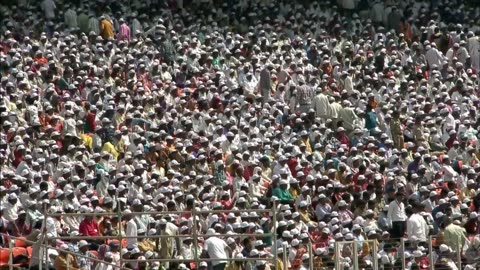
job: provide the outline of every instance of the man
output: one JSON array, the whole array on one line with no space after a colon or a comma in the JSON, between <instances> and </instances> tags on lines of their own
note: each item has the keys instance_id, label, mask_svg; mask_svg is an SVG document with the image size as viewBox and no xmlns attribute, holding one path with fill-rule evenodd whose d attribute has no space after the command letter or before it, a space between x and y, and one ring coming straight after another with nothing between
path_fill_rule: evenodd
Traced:
<instances>
[{"instance_id":1,"label":"man","mask_svg":"<svg viewBox=\"0 0 480 270\"><path fill-rule=\"evenodd\" d=\"M134 218L133 217L130 210L129 211L128 209L124 211L124 216L126 223L126 230L125 232L127 237L133 237L127 239L127 246L132 245L132 246L137 244L138 228Z\"/></svg>"},{"instance_id":2,"label":"man","mask_svg":"<svg viewBox=\"0 0 480 270\"><path fill-rule=\"evenodd\" d=\"M390 203L387 214L387 219L391 230L390 235L391 233L392 238L399 238L404 236L405 230L405 222L407 218L405 211L405 206L403 202L404 198L404 194L401 192L397 192L395 200Z\"/></svg>"},{"instance_id":3,"label":"man","mask_svg":"<svg viewBox=\"0 0 480 270\"><path fill-rule=\"evenodd\" d=\"M91 252L89 252L90 245L86 240L82 240L78 242L79 254L83 256L78 256L77 259L79 267L83 270L92 270L94 265L93 262L88 258L95 257Z\"/></svg>"},{"instance_id":4,"label":"man","mask_svg":"<svg viewBox=\"0 0 480 270\"><path fill-rule=\"evenodd\" d=\"M316 96L314 97L312 107L315 111L315 116L324 119L326 119L328 114L330 104L328 98L323 92L322 88L317 88L316 92L317 92Z\"/></svg>"},{"instance_id":5,"label":"man","mask_svg":"<svg viewBox=\"0 0 480 270\"><path fill-rule=\"evenodd\" d=\"M56 6L54 0L45 0L41 3L41 7L45 14L45 16L47 20L51 20L55 18L55 12Z\"/></svg>"},{"instance_id":6,"label":"man","mask_svg":"<svg viewBox=\"0 0 480 270\"><path fill-rule=\"evenodd\" d=\"M169 237L164 237L160 239L160 248L159 255L163 258L172 258L177 255L175 253L180 251L181 246L179 238ZM160 235L164 235L171 236L178 235L178 227L172 223L167 221L166 219L160 219ZM168 261L164 266L168 269L170 265L169 265Z\"/></svg>"},{"instance_id":7,"label":"man","mask_svg":"<svg viewBox=\"0 0 480 270\"><path fill-rule=\"evenodd\" d=\"M427 237L429 233L429 229L428 225L423 217L419 214L421 207L422 206L418 204L414 204L412 208L413 212L413 214L408 218L406 226L407 226L407 235L410 240L416 239L420 241L427 241Z\"/></svg>"},{"instance_id":8,"label":"man","mask_svg":"<svg viewBox=\"0 0 480 270\"><path fill-rule=\"evenodd\" d=\"M260 77L258 87L263 99L263 103L267 102L270 96L270 93L272 89L272 81L270 76L270 72L273 68L272 64L267 64L262 70L260 73Z\"/></svg>"},{"instance_id":9,"label":"man","mask_svg":"<svg viewBox=\"0 0 480 270\"><path fill-rule=\"evenodd\" d=\"M404 138L401 121L400 120L400 113L399 111L395 111L391 114L393 119L390 125L390 127L392 135L392 139L394 143L395 148L399 150L401 150L404 146Z\"/></svg>"},{"instance_id":10,"label":"man","mask_svg":"<svg viewBox=\"0 0 480 270\"><path fill-rule=\"evenodd\" d=\"M68 28L73 29L77 27L78 26L77 21L77 14L74 8L75 7L69 6L67 5L68 8L64 15L64 19L65 23Z\"/></svg>"},{"instance_id":11,"label":"man","mask_svg":"<svg viewBox=\"0 0 480 270\"><path fill-rule=\"evenodd\" d=\"M92 215L86 215L79 226L79 232L81 235L88 236L99 236L99 227L97 221L95 220L94 219ZM91 214L91 211L87 211L90 212Z\"/></svg>"},{"instance_id":12,"label":"man","mask_svg":"<svg viewBox=\"0 0 480 270\"><path fill-rule=\"evenodd\" d=\"M114 38L113 25L111 21L103 16L101 16L100 19L100 34L104 40L111 40Z\"/></svg>"},{"instance_id":13,"label":"man","mask_svg":"<svg viewBox=\"0 0 480 270\"><path fill-rule=\"evenodd\" d=\"M445 244L449 246L455 253L459 250L463 250L466 240L466 232L464 228L460 226L460 221L456 220L454 221L453 222L451 217L447 217L445 220L445 224L446 226L444 232L444 240Z\"/></svg>"},{"instance_id":14,"label":"man","mask_svg":"<svg viewBox=\"0 0 480 270\"><path fill-rule=\"evenodd\" d=\"M224 270L227 263L226 261L222 261L222 259L227 259L228 257L227 253L229 249L230 249L225 241L215 236L215 229L211 228L207 231L208 238L204 244L204 252L212 259L218 259L212 262L212 270Z\"/></svg>"},{"instance_id":15,"label":"man","mask_svg":"<svg viewBox=\"0 0 480 270\"><path fill-rule=\"evenodd\" d=\"M62 244L59 250L59 254L56 258L54 264L56 270L80 270L80 269L75 258L70 253L66 253L68 252L68 245L66 244Z\"/></svg>"},{"instance_id":16,"label":"man","mask_svg":"<svg viewBox=\"0 0 480 270\"><path fill-rule=\"evenodd\" d=\"M273 190L273 195L277 197L283 205L284 204L293 203L294 201L294 199L289 190L287 189L288 185L288 180L283 179L281 180L280 181L280 185Z\"/></svg>"},{"instance_id":17,"label":"man","mask_svg":"<svg viewBox=\"0 0 480 270\"><path fill-rule=\"evenodd\" d=\"M128 26L123 18L120 18L119 21L120 25L119 30L117 37L118 40L124 40L128 42L130 41L131 36L130 27Z\"/></svg>"}]
</instances>

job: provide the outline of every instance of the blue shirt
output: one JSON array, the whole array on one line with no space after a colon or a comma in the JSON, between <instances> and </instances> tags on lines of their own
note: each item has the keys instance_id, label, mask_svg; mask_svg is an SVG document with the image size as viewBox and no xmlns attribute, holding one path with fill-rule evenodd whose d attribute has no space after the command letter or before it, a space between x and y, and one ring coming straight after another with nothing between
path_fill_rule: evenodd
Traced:
<instances>
[{"instance_id":1,"label":"blue shirt","mask_svg":"<svg viewBox=\"0 0 480 270\"><path fill-rule=\"evenodd\" d=\"M377 126L377 117L375 112L371 111L366 114L366 116L365 127L369 130L375 129Z\"/></svg>"}]
</instances>

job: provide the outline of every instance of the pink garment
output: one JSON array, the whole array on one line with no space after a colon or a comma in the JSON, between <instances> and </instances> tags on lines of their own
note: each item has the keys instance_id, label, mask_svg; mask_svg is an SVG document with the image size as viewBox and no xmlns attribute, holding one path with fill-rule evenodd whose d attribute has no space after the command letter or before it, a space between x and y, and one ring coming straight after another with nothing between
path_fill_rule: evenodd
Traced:
<instances>
[{"instance_id":1,"label":"pink garment","mask_svg":"<svg viewBox=\"0 0 480 270\"><path fill-rule=\"evenodd\" d=\"M123 23L120 27L118 36L117 37L118 40L123 40L130 41L130 29L126 23Z\"/></svg>"}]
</instances>

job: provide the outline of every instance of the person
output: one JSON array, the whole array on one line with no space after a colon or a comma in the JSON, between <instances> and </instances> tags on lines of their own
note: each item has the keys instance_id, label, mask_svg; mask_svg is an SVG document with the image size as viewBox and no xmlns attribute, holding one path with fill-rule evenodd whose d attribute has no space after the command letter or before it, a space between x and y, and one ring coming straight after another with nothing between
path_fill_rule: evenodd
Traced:
<instances>
[{"instance_id":1,"label":"person","mask_svg":"<svg viewBox=\"0 0 480 270\"><path fill-rule=\"evenodd\" d=\"M227 262L221 259L228 259L227 251L229 248L226 242L214 235L216 234L215 229L211 228L207 230L208 237L204 244L204 250L205 254L208 254L208 258L217 259L219 260L212 262L212 269L217 270L222 270L226 268Z\"/></svg>"},{"instance_id":2,"label":"person","mask_svg":"<svg viewBox=\"0 0 480 270\"><path fill-rule=\"evenodd\" d=\"M101 16L100 19L100 24L99 28L100 30L100 34L104 40L112 40L114 37L113 25L111 21L104 16Z\"/></svg>"},{"instance_id":3,"label":"person","mask_svg":"<svg viewBox=\"0 0 480 270\"><path fill-rule=\"evenodd\" d=\"M88 236L96 236L100 235L98 223L93 217L92 215L86 215L82 221L79 225L79 232L81 235ZM90 208L87 212L92 213L88 211L92 210Z\"/></svg>"},{"instance_id":4,"label":"person","mask_svg":"<svg viewBox=\"0 0 480 270\"><path fill-rule=\"evenodd\" d=\"M291 194L289 190L287 189L288 185L288 181L283 179L281 180L280 181L280 185L273 190L273 195L277 197L282 203L293 203L294 199Z\"/></svg>"},{"instance_id":5,"label":"person","mask_svg":"<svg viewBox=\"0 0 480 270\"><path fill-rule=\"evenodd\" d=\"M95 258L97 257L90 252L89 253L90 244L85 240L80 240L78 243L79 254L83 256L79 256L76 260L78 264L78 267L82 270L93 270L94 268L94 262L88 258Z\"/></svg>"},{"instance_id":6,"label":"person","mask_svg":"<svg viewBox=\"0 0 480 270\"><path fill-rule=\"evenodd\" d=\"M55 259L54 263L55 269L64 270L70 269L75 270L80 270L80 267L79 267L75 258L73 255L69 253L68 245L64 244L62 244L59 249L59 254Z\"/></svg>"},{"instance_id":7,"label":"person","mask_svg":"<svg viewBox=\"0 0 480 270\"><path fill-rule=\"evenodd\" d=\"M138 238L137 240L138 232L138 228L137 224L135 220L131 214L131 210L128 209L124 211L124 216L126 223L126 228L125 233L128 238L126 244L129 245L133 246L137 244Z\"/></svg>"},{"instance_id":8,"label":"person","mask_svg":"<svg viewBox=\"0 0 480 270\"><path fill-rule=\"evenodd\" d=\"M336 1L336 6L319 1L225 1L194 0L189 6L181 1L133 1L130 6L121 1L2 1L2 28L0 35L0 242L3 248L17 235L27 234L30 228L48 235L48 248L40 252L39 243L33 247L32 262L46 268L55 261L52 247L65 241L77 255L78 242L66 237L88 235L89 249L102 260L115 262L115 266L99 263L98 268L165 269L165 263L146 263L143 258L177 259L193 249L180 240L189 237L200 246L206 245L202 236L210 229L233 249L228 258L240 253L255 259L243 265L246 269L274 267L268 258L277 258L278 247L307 244L309 240L323 250L321 263L325 268L334 269L335 244L343 239L357 242L357 246L347 245L340 266L352 265L355 246L359 252L359 267L370 268L377 240L388 252L385 266L397 269L424 267L421 262L432 255L422 240L426 233L412 228L425 218L436 238L435 247L445 244L454 250L461 230L443 222L447 216L473 236L478 224L471 214L480 210L479 178L480 174L478 32L476 6L455 1L386 1ZM275 243L268 237L244 237L272 232L279 236ZM407 251L402 249L394 237L407 237ZM154 249L150 240L160 235L173 237L156 241ZM99 224L97 234L88 219L90 215ZM39 252L50 257L40 265ZM392 250L397 250L397 260L391 260ZM120 266L120 257L130 262ZM169 262L168 268L175 268L178 263ZM420 202L424 208L413 209ZM103 240L89 240L100 235ZM214 260L207 267L217 266Z\"/></svg>"},{"instance_id":9,"label":"person","mask_svg":"<svg viewBox=\"0 0 480 270\"><path fill-rule=\"evenodd\" d=\"M405 211L405 206L403 202L404 198L404 193L400 192L395 193L395 199L389 205L387 215L387 219L389 223L389 226L391 229L390 233L393 238L399 238L404 236L405 232L405 222L407 218Z\"/></svg>"},{"instance_id":10,"label":"person","mask_svg":"<svg viewBox=\"0 0 480 270\"><path fill-rule=\"evenodd\" d=\"M447 246L448 246L455 252L459 251L457 250L462 250L464 246L467 239L466 236L466 232L464 228L458 225L461 223L457 220L452 220L452 218L448 217L445 219L444 242Z\"/></svg>"},{"instance_id":11,"label":"person","mask_svg":"<svg viewBox=\"0 0 480 270\"><path fill-rule=\"evenodd\" d=\"M54 0L43 0L41 4L41 7L45 14L45 18L48 20L51 20L55 18L55 15L56 5Z\"/></svg>"},{"instance_id":12,"label":"person","mask_svg":"<svg viewBox=\"0 0 480 270\"><path fill-rule=\"evenodd\" d=\"M412 210L413 212L407 220L406 223L407 232L407 236L409 240L415 239L419 241L427 241L427 238L430 230L423 216L420 215L421 205L417 204L412 205Z\"/></svg>"}]
</instances>

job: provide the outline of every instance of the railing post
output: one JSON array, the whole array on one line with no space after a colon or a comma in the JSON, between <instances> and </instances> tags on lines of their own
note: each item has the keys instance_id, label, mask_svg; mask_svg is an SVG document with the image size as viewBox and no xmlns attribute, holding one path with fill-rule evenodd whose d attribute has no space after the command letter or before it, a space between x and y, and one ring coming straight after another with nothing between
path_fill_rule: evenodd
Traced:
<instances>
[{"instance_id":1,"label":"railing post","mask_svg":"<svg viewBox=\"0 0 480 270\"><path fill-rule=\"evenodd\" d=\"M378 248L376 244L376 240L372 240L373 246L373 250L372 248L373 252L372 256L373 262L373 270L378 270Z\"/></svg>"},{"instance_id":2,"label":"railing post","mask_svg":"<svg viewBox=\"0 0 480 270\"><path fill-rule=\"evenodd\" d=\"M358 248L356 242L357 242L355 239L353 242L352 240L353 246L353 258L354 262L353 260L354 269L359 269L358 258Z\"/></svg>"},{"instance_id":3,"label":"railing post","mask_svg":"<svg viewBox=\"0 0 480 270\"><path fill-rule=\"evenodd\" d=\"M405 241L403 237L400 239L401 243L402 255L401 259L402 265L402 269L406 269L405 254Z\"/></svg>"},{"instance_id":4,"label":"railing post","mask_svg":"<svg viewBox=\"0 0 480 270\"><path fill-rule=\"evenodd\" d=\"M461 256L463 247L460 242L459 240L457 243L457 265L458 269L462 269L462 265Z\"/></svg>"},{"instance_id":5,"label":"railing post","mask_svg":"<svg viewBox=\"0 0 480 270\"><path fill-rule=\"evenodd\" d=\"M13 250L12 239L9 238L8 240L9 256L8 262L9 266L9 270L13 270Z\"/></svg>"},{"instance_id":6,"label":"railing post","mask_svg":"<svg viewBox=\"0 0 480 270\"><path fill-rule=\"evenodd\" d=\"M308 248L309 254L309 269L314 269L313 266L313 259L312 244L309 238Z\"/></svg>"},{"instance_id":7,"label":"railing post","mask_svg":"<svg viewBox=\"0 0 480 270\"><path fill-rule=\"evenodd\" d=\"M117 212L119 221L118 224L118 240L120 245L120 249L122 249L122 240L123 242L122 228L123 214L121 210L120 209L120 202L118 199L118 191L116 196L117 202ZM123 257L121 254L119 263L120 265L119 269L122 269L123 267ZM107 242L106 240L105 243Z\"/></svg>"},{"instance_id":8,"label":"railing post","mask_svg":"<svg viewBox=\"0 0 480 270\"><path fill-rule=\"evenodd\" d=\"M272 222L273 224L271 226L270 233L272 234L273 244L273 250L272 254L274 254L273 258L273 264L275 267L275 269L277 269L276 260L277 262L278 254L277 238L276 229L277 222L276 211L276 203L274 199L271 210L272 216ZM284 269L286 266L287 265L284 265Z\"/></svg>"},{"instance_id":9,"label":"railing post","mask_svg":"<svg viewBox=\"0 0 480 270\"><path fill-rule=\"evenodd\" d=\"M289 263L287 259L288 255L287 254L287 250L286 246L282 243L283 255L283 262L285 269L289 269L288 264L289 266Z\"/></svg>"},{"instance_id":10,"label":"railing post","mask_svg":"<svg viewBox=\"0 0 480 270\"><path fill-rule=\"evenodd\" d=\"M197 222L197 216L196 209L194 206L192 209L193 227L192 226L193 234L194 252L194 258L196 266L196 269L200 268L199 267L199 262L198 245L198 241Z\"/></svg>"},{"instance_id":11,"label":"railing post","mask_svg":"<svg viewBox=\"0 0 480 270\"><path fill-rule=\"evenodd\" d=\"M339 244L340 243L336 242L334 244L334 255L335 269L338 270L340 266L339 259L340 261L339 254L340 254L339 249Z\"/></svg>"},{"instance_id":12,"label":"railing post","mask_svg":"<svg viewBox=\"0 0 480 270\"><path fill-rule=\"evenodd\" d=\"M429 250L429 254L430 266L430 270L434 270L434 266L435 264L433 254L433 243L432 245L433 237L431 236L429 236L429 242L428 240Z\"/></svg>"},{"instance_id":13,"label":"railing post","mask_svg":"<svg viewBox=\"0 0 480 270\"><path fill-rule=\"evenodd\" d=\"M44 235L44 249L43 249L45 253L45 265L48 270L48 262L49 258L48 251L49 247L48 246L48 238L47 227L46 229L47 223L48 213L46 205L44 203L44 212L45 214L43 231ZM40 261L40 265L44 264L43 263L42 260L44 260L39 256ZM41 251L41 246L40 249Z\"/></svg>"}]
</instances>

